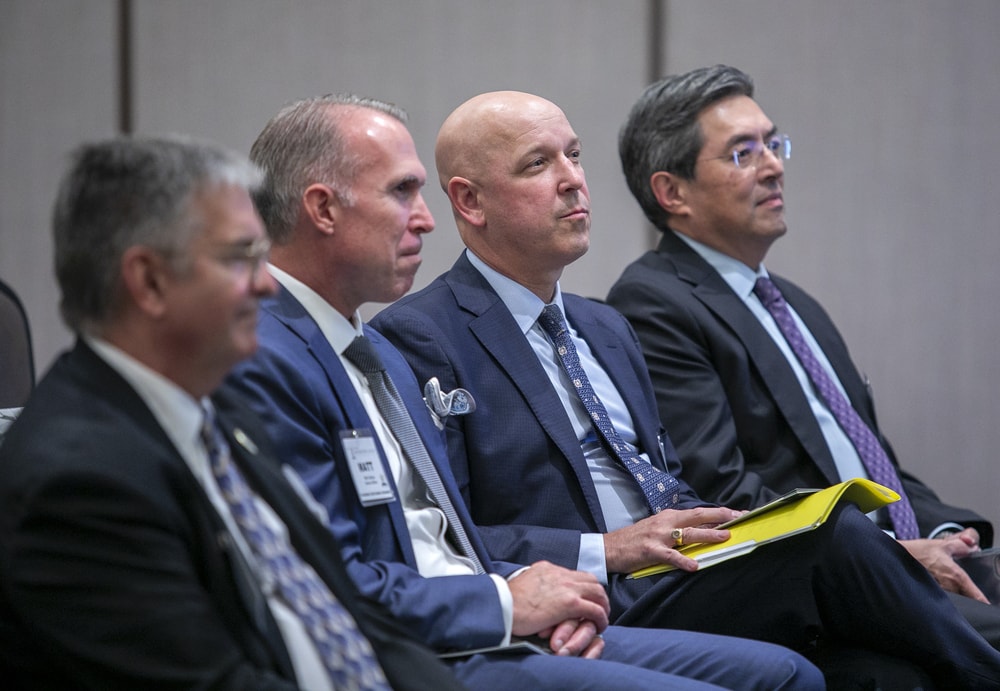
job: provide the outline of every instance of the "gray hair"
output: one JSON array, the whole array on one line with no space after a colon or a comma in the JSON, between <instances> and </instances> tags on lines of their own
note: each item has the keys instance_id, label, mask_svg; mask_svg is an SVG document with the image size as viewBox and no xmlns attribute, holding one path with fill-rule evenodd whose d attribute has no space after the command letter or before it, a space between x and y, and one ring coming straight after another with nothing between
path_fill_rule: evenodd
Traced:
<instances>
[{"instance_id":1,"label":"gray hair","mask_svg":"<svg viewBox=\"0 0 1000 691\"><path fill-rule=\"evenodd\" d=\"M112 316L119 301L121 258L129 247L141 245L150 247L176 261L185 254L202 222L198 208L192 204L195 194L217 186L237 186L251 191L261 181L261 174L245 157L207 142L182 137L140 138L122 137L83 145L73 153L70 167L62 179L54 206L53 219L55 270L61 293L60 311L66 324L76 332L91 331Z\"/></svg>"},{"instance_id":2,"label":"gray hair","mask_svg":"<svg viewBox=\"0 0 1000 691\"><path fill-rule=\"evenodd\" d=\"M342 116L352 107L365 108L380 111L406 124L407 114L402 109L392 104L351 94L331 94L295 102L285 107L269 121L252 146L249 158L265 172L264 184L252 196L271 240L276 244L287 244L298 218L302 194L309 185L320 183L330 185L344 204L353 204L351 189L361 162L357 156L347 150L340 128Z\"/></svg>"},{"instance_id":3,"label":"gray hair","mask_svg":"<svg viewBox=\"0 0 1000 691\"><path fill-rule=\"evenodd\" d=\"M647 87L633 106L619 133L619 155L628 186L649 220L659 229L665 229L668 215L658 203L651 189L650 178L655 172L664 171L689 180L694 177L695 165L704 142L698 120L700 113L715 102L734 95L753 97L754 87L751 77L738 69L724 65L716 65L665 78Z\"/></svg>"}]
</instances>

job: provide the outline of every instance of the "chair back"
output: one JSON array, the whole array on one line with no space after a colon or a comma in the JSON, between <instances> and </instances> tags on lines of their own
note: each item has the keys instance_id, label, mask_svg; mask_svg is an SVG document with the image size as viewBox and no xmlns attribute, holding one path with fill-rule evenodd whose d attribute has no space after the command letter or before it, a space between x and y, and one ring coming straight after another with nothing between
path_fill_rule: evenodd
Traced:
<instances>
[{"instance_id":1,"label":"chair back","mask_svg":"<svg viewBox=\"0 0 1000 691\"><path fill-rule=\"evenodd\" d=\"M0 409L22 408L34 388L34 366L29 325L26 313L21 302L13 290L0 279Z\"/></svg>"}]
</instances>

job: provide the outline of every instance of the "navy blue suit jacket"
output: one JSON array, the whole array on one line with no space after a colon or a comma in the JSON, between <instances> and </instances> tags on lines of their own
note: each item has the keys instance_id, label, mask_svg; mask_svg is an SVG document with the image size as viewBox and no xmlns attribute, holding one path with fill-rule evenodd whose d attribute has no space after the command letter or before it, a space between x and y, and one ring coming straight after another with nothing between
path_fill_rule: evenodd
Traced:
<instances>
[{"instance_id":1,"label":"navy blue suit jacket","mask_svg":"<svg viewBox=\"0 0 1000 691\"><path fill-rule=\"evenodd\" d=\"M495 585L489 576L449 576L430 579L420 576L395 486L393 502L365 507L358 497L339 436L343 430L368 430L374 434L374 428L340 360L313 319L287 290L283 289L274 297L263 300L259 328L259 354L236 369L227 383L239 389L264 420L283 461L295 468L328 514L330 528L339 544L350 575L363 593L383 603L415 635L437 649L468 648L499 644L504 634L502 612ZM434 424L410 370L398 352L378 334L366 326L365 331L381 357L407 407L476 550L487 571L507 576L519 566L492 562L473 527L445 459L444 435ZM385 455L375 438L387 478L392 479Z\"/></svg>"},{"instance_id":2,"label":"navy blue suit jacket","mask_svg":"<svg viewBox=\"0 0 1000 691\"><path fill-rule=\"evenodd\" d=\"M759 322L716 271L673 232L665 232L658 247L629 266L609 293L608 302L628 318L640 338L656 393L659 414L671 430L688 480L702 497L736 508L752 508L797 487L824 487L840 481L833 458L792 368ZM851 360L848 349L830 317L816 301L791 282L772 276L790 305L795 309L823 349L858 414L875 432L893 463L897 464L894 451L878 427L871 392ZM992 525L974 512L942 503L932 490L897 465L898 473L914 508L923 535L947 520L975 527L987 547L992 541Z\"/></svg>"},{"instance_id":3,"label":"navy blue suit jacket","mask_svg":"<svg viewBox=\"0 0 1000 691\"><path fill-rule=\"evenodd\" d=\"M447 418L449 458L463 495L492 555L524 563L544 558L569 568L577 568L581 533L607 533L607 527L581 447L555 391L536 356L504 303L463 254L451 269L427 287L385 308L371 323L401 350L422 384L435 376L446 391L459 386L470 391L479 408L468 416ZM656 416L655 400L638 343L625 318L610 308L578 296L563 294L567 319L585 340L621 392L634 421L639 446L656 465L678 476L680 463ZM616 576L611 593L613 614L622 611L656 579L626 581ZM705 505L681 479L681 509ZM494 488L512 488L502 493Z\"/></svg>"}]
</instances>

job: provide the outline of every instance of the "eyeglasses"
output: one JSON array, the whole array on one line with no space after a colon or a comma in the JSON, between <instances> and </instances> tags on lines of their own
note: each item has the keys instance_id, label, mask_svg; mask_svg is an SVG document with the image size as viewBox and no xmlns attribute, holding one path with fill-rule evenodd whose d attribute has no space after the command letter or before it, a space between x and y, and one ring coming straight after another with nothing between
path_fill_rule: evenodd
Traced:
<instances>
[{"instance_id":1,"label":"eyeglasses","mask_svg":"<svg viewBox=\"0 0 1000 691\"><path fill-rule=\"evenodd\" d=\"M260 270L268 260L271 247L271 242L266 238L260 238L248 244L231 244L222 246L222 250L215 257L218 261L241 271L248 271L251 283L255 280Z\"/></svg>"},{"instance_id":2,"label":"eyeglasses","mask_svg":"<svg viewBox=\"0 0 1000 691\"><path fill-rule=\"evenodd\" d=\"M791 141L789 136L782 134L776 134L763 141L759 140L748 140L736 145L728 155L710 158L727 161L732 161L736 168L743 169L751 169L757 167L765 151L769 151L775 158L781 161L790 159L791 153Z\"/></svg>"}]
</instances>

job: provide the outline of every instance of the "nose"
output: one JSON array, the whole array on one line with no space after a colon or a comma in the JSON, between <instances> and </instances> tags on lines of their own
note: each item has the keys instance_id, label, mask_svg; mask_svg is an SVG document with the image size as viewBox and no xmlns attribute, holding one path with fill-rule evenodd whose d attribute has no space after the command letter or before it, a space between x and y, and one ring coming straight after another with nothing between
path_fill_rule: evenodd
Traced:
<instances>
[{"instance_id":1,"label":"nose","mask_svg":"<svg viewBox=\"0 0 1000 691\"><path fill-rule=\"evenodd\" d=\"M435 226L435 221L430 211L422 194L418 194L412 210L410 221L410 230L415 233L428 233L434 230Z\"/></svg>"},{"instance_id":2,"label":"nose","mask_svg":"<svg viewBox=\"0 0 1000 691\"><path fill-rule=\"evenodd\" d=\"M560 184L562 191L572 191L582 188L586 184L584 171L579 159L564 157L564 167L565 173L563 179Z\"/></svg>"},{"instance_id":3,"label":"nose","mask_svg":"<svg viewBox=\"0 0 1000 691\"><path fill-rule=\"evenodd\" d=\"M784 165L784 160L779 156L778 152L774 151L767 147L763 147L763 152L757 164L757 171L759 176L766 180L783 177Z\"/></svg>"}]
</instances>

